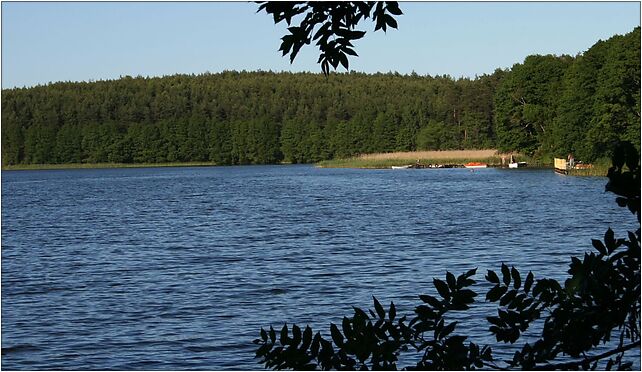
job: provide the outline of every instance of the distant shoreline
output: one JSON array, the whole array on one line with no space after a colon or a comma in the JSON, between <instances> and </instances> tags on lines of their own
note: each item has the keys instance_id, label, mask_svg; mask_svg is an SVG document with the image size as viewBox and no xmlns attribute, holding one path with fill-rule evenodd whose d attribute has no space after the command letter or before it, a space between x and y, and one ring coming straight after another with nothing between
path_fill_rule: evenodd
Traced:
<instances>
[{"instance_id":1,"label":"distant shoreline","mask_svg":"<svg viewBox=\"0 0 642 372\"><path fill-rule=\"evenodd\" d=\"M134 168L145 168L168 167L201 167L218 166L217 164L210 162L174 162L170 163L76 163L54 164L29 164L7 165L2 165L2 171L44 170L58 170L81 169L103 169Z\"/></svg>"},{"instance_id":2,"label":"distant shoreline","mask_svg":"<svg viewBox=\"0 0 642 372\"><path fill-rule=\"evenodd\" d=\"M524 169L553 169L553 165L543 161L515 153L511 154L500 154L494 149L485 150L420 151L365 154L349 158L342 158L322 161L310 164L320 168L382 169L389 169L393 166L412 165L418 163L424 165L450 165L454 164L461 165L471 162L478 162L485 163L490 167L506 167L512 154L514 161L525 161L529 165ZM219 167L227 166L209 162L166 162L162 163L76 163L54 164L29 164L7 165L2 166L2 171L49 170L100 169L145 168L178 167ZM592 176L605 177L610 165L601 163L590 169L574 170L568 175L577 176ZM274 165L286 165L291 163L282 162Z\"/></svg>"}]
</instances>

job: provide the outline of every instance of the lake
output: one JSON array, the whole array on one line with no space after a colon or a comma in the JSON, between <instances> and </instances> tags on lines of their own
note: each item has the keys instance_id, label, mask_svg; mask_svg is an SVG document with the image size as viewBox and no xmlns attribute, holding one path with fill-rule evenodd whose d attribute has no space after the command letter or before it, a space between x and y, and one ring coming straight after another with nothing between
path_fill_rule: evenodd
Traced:
<instances>
[{"instance_id":1,"label":"lake","mask_svg":"<svg viewBox=\"0 0 642 372\"><path fill-rule=\"evenodd\" d=\"M251 341L258 336L259 327L293 322L327 332L330 324L352 314L352 305L372 307L372 294L385 304L395 301L400 315L411 314L420 293L434 294L433 277L443 278L446 270L459 274L476 266L480 305L473 308L462 331L478 342L491 341L483 316L493 315L493 307L482 304L488 287L483 277L487 269L498 270L502 261L515 265L525 274L531 269L537 277L565 278L570 258L592 248L590 238L601 238L610 225L619 237L637 225L634 216L614 203L615 195L603 192L607 179L559 176L551 170L451 169L393 170L321 169L310 166L247 166L235 167L159 168L2 172L2 369L148 369L259 369Z\"/></svg>"}]
</instances>

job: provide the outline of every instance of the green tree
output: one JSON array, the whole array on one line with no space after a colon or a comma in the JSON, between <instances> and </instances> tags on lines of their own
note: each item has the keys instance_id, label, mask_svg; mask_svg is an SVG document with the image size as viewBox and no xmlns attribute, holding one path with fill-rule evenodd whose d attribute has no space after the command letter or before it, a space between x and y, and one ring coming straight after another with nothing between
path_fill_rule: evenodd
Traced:
<instances>
[{"instance_id":1,"label":"green tree","mask_svg":"<svg viewBox=\"0 0 642 372\"><path fill-rule=\"evenodd\" d=\"M8 113L2 117L2 143L2 165L13 165L18 164L24 159L24 131L16 117L14 113Z\"/></svg>"},{"instance_id":2,"label":"green tree","mask_svg":"<svg viewBox=\"0 0 642 372\"><path fill-rule=\"evenodd\" d=\"M516 64L509 75L498 88L495 98L496 115L495 124L499 148L503 151L519 151L531 154L538 150L546 151L551 149L541 149L541 145L550 135L550 127L555 117L557 97L562 85L562 79L567 68L572 63L572 58L566 56L558 57L550 55L544 56L535 55L527 57L523 64Z\"/></svg>"},{"instance_id":3,"label":"green tree","mask_svg":"<svg viewBox=\"0 0 642 372\"><path fill-rule=\"evenodd\" d=\"M607 151L617 140L629 140L639 144L640 128L639 111L640 79L640 27L627 35L614 37L609 44L604 64L596 76L597 80L594 98L593 114L587 134L586 145L590 152L588 158L594 158L602 154L610 155Z\"/></svg>"},{"instance_id":4,"label":"green tree","mask_svg":"<svg viewBox=\"0 0 642 372\"><path fill-rule=\"evenodd\" d=\"M417 149L417 136L421 123L421 116L417 109L412 107L405 107L401 117L399 129L395 138L395 151L413 151Z\"/></svg>"},{"instance_id":5,"label":"green tree","mask_svg":"<svg viewBox=\"0 0 642 372\"><path fill-rule=\"evenodd\" d=\"M24 154L26 162L34 164L44 164L50 162L54 157L54 146L56 142L56 130L52 125L36 124L29 127L26 131L25 137Z\"/></svg>"},{"instance_id":6,"label":"green tree","mask_svg":"<svg viewBox=\"0 0 642 372\"><path fill-rule=\"evenodd\" d=\"M56 136L55 149L54 148L56 162L61 163L80 163L82 159L82 151L81 146L82 140L81 133L77 125L69 124L64 124L58 131Z\"/></svg>"},{"instance_id":7,"label":"green tree","mask_svg":"<svg viewBox=\"0 0 642 372\"><path fill-rule=\"evenodd\" d=\"M228 123L224 121L214 121L211 126L210 139L210 159L217 164L222 165L229 165L234 164L234 158L232 153L233 149L231 132Z\"/></svg>"}]
</instances>

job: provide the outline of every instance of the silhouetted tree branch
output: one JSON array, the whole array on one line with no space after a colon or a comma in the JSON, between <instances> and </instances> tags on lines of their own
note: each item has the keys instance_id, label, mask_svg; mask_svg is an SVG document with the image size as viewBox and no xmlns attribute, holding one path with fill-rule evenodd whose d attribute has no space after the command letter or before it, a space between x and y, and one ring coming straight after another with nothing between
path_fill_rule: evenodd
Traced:
<instances>
[{"instance_id":1,"label":"silhouetted tree branch","mask_svg":"<svg viewBox=\"0 0 642 372\"><path fill-rule=\"evenodd\" d=\"M578 367L586 366L591 363L604 359L613 355L622 353L628 350L630 350L636 347L640 347L640 341L637 341L630 344L605 352L601 354L590 357L584 359L579 361L551 364L540 365L535 367L534 370L568 370L575 369Z\"/></svg>"},{"instance_id":2,"label":"silhouetted tree branch","mask_svg":"<svg viewBox=\"0 0 642 372\"><path fill-rule=\"evenodd\" d=\"M272 15L276 24L284 21L290 26L293 19L300 15L304 17L296 26L288 27L289 34L282 37L282 42L279 50L283 52L283 56L289 55L292 63L301 48L315 40L321 54L318 61L324 74L328 76L331 66L335 69L341 64L347 71L349 64L348 55L357 56L352 42L362 38L367 32L355 29L362 20L370 18L375 22L375 31L380 29L385 32L388 27L397 28L397 23L394 17L402 14L397 2L258 2L260 6L257 12L263 11Z\"/></svg>"}]
</instances>

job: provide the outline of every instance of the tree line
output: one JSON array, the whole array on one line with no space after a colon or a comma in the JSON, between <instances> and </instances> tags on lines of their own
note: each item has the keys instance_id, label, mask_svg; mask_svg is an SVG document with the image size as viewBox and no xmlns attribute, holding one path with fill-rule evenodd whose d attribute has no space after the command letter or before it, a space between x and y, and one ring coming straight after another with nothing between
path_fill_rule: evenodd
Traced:
<instances>
[{"instance_id":1,"label":"tree line","mask_svg":"<svg viewBox=\"0 0 642 372\"><path fill-rule=\"evenodd\" d=\"M564 155L572 151L578 158L590 161L607 155L612 141L629 140L639 147L640 119L640 27L627 34L598 42L580 56L533 55L509 69L496 71L473 79L391 73L366 74L354 72L328 75L309 73L227 71L215 74L183 75L150 78L126 77L115 80L91 82L61 82L35 87L2 90L2 161L3 165L58 163L140 163L210 161L219 164L266 164L282 162L305 163L372 152L494 148L543 157Z\"/></svg>"}]
</instances>

